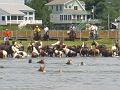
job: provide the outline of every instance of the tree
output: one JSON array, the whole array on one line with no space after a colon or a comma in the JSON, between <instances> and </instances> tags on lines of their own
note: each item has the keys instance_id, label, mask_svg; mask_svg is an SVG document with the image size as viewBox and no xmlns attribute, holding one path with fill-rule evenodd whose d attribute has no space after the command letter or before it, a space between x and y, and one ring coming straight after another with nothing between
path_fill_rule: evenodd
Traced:
<instances>
[{"instance_id":1,"label":"tree","mask_svg":"<svg viewBox=\"0 0 120 90\"><path fill-rule=\"evenodd\" d=\"M91 11L93 7L91 6L95 6L94 15L95 13L95 18L100 19L103 21L103 24L107 24L108 14L110 15L110 22L113 22L115 19L116 18L120 15L120 5L119 0L84 0L86 4L86 10Z\"/></svg>"},{"instance_id":2,"label":"tree","mask_svg":"<svg viewBox=\"0 0 120 90\"><path fill-rule=\"evenodd\" d=\"M36 14L35 18L37 19L41 19L43 22L43 24L48 25L49 25L50 21L50 11L49 11L47 6L44 4L48 3L48 0L32 0L28 3L27 4L27 5L34 9L35 9L35 14Z\"/></svg>"}]
</instances>

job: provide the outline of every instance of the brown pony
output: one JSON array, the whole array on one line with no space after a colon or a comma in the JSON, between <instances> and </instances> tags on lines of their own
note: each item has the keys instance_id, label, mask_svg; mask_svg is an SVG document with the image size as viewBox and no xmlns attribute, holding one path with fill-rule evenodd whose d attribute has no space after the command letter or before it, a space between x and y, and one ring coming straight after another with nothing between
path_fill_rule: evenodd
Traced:
<instances>
[{"instance_id":1,"label":"brown pony","mask_svg":"<svg viewBox=\"0 0 120 90\"><path fill-rule=\"evenodd\" d=\"M98 56L100 54L99 49L90 49L89 52L89 56Z\"/></svg>"},{"instance_id":2,"label":"brown pony","mask_svg":"<svg viewBox=\"0 0 120 90\"><path fill-rule=\"evenodd\" d=\"M41 36L40 32L38 32L34 33L34 35L33 40L37 41L41 39Z\"/></svg>"}]
</instances>

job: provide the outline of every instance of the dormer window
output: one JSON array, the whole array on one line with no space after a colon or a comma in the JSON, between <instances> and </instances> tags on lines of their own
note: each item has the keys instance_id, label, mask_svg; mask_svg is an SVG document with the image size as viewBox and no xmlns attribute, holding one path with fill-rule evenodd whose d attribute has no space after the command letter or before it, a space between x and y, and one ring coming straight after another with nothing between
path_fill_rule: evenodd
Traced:
<instances>
[{"instance_id":1,"label":"dormer window","mask_svg":"<svg viewBox=\"0 0 120 90\"><path fill-rule=\"evenodd\" d=\"M67 5L65 5L65 8L67 8Z\"/></svg>"},{"instance_id":2,"label":"dormer window","mask_svg":"<svg viewBox=\"0 0 120 90\"><path fill-rule=\"evenodd\" d=\"M60 5L60 11L62 11L62 5Z\"/></svg>"},{"instance_id":3,"label":"dormer window","mask_svg":"<svg viewBox=\"0 0 120 90\"><path fill-rule=\"evenodd\" d=\"M74 10L78 10L78 6L74 6Z\"/></svg>"},{"instance_id":4,"label":"dormer window","mask_svg":"<svg viewBox=\"0 0 120 90\"><path fill-rule=\"evenodd\" d=\"M68 7L71 8L71 6Z\"/></svg>"}]
</instances>

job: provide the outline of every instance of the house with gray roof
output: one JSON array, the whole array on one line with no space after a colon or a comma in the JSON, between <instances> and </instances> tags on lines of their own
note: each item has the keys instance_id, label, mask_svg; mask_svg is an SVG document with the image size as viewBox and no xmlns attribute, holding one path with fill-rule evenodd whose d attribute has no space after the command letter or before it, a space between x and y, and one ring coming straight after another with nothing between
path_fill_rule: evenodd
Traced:
<instances>
[{"instance_id":1,"label":"house with gray roof","mask_svg":"<svg viewBox=\"0 0 120 90\"><path fill-rule=\"evenodd\" d=\"M0 25L15 24L21 24L19 23L27 22L27 24L42 24L42 20L40 20L36 21L35 18L35 10L31 8L24 4L25 3L24 0L0 0Z\"/></svg>"},{"instance_id":2,"label":"house with gray roof","mask_svg":"<svg viewBox=\"0 0 120 90\"><path fill-rule=\"evenodd\" d=\"M85 5L84 1L74 0L54 0L46 4L49 8L49 11L50 9L52 13L50 15L50 22L54 24L55 25L66 25L75 24L79 24L81 22L85 23L86 22L87 22L89 18L88 18L90 15L90 13L85 10Z\"/></svg>"}]
</instances>

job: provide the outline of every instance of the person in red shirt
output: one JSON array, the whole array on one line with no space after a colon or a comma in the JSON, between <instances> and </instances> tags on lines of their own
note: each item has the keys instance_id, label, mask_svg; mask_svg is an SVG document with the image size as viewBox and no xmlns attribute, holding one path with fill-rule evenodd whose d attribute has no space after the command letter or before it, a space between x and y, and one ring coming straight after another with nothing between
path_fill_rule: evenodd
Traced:
<instances>
[{"instance_id":1,"label":"person in red shirt","mask_svg":"<svg viewBox=\"0 0 120 90\"><path fill-rule=\"evenodd\" d=\"M6 29L5 34L4 41L9 41L9 40L11 33L8 29Z\"/></svg>"},{"instance_id":2,"label":"person in red shirt","mask_svg":"<svg viewBox=\"0 0 120 90\"><path fill-rule=\"evenodd\" d=\"M5 37L10 37L10 33L11 34L9 30L7 28L5 32Z\"/></svg>"}]
</instances>

